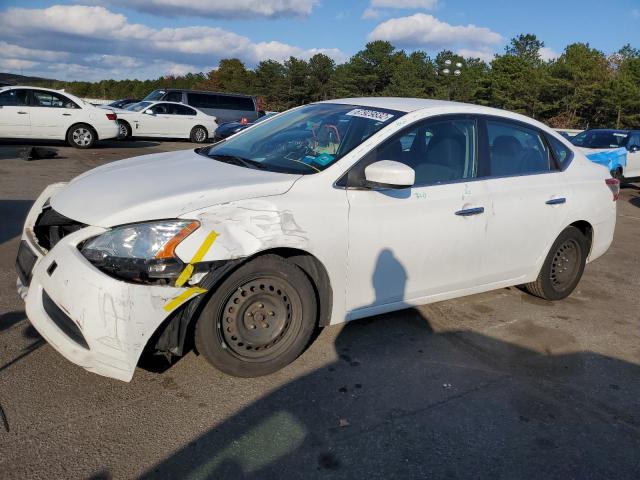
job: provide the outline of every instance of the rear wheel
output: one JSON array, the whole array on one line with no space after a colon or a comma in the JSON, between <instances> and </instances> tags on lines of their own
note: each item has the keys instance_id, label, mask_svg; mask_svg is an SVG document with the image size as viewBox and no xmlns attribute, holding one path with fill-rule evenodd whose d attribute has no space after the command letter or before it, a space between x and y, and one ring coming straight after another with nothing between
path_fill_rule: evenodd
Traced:
<instances>
[{"instance_id":1,"label":"rear wheel","mask_svg":"<svg viewBox=\"0 0 640 480\"><path fill-rule=\"evenodd\" d=\"M86 124L78 124L72 126L67 133L67 140L70 145L74 147L83 149L90 148L94 145L98 137L92 127Z\"/></svg>"},{"instance_id":2,"label":"rear wheel","mask_svg":"<svg viewBox=\"0 0 640 480\"><path fill-rule=\"evenodd\" d=\"M132 133L130 125L126 122L124 121L118 120L119 131L118 138L122 140L130 138Z\"/></svg>"},{"instance_id":3,"label":"rear wheel","mask_svg":"<svg viewBox=\"0 0 640 480\"><path fill-rule=\"evenodd\" d=\"M207 129L201 126L197 126L192 129L190 136L190 140L195 143L203 143L207 141L208 137L208 134Z\"/></svg>"},{"instance_id":4,"label":"rear wheel","mask_svg":"<svg viewBox=\"0 0 640 480\"><path fill-rule=\"evenodd\" d=\"M588 253L588 241L582 232L575 227L569 226L561 233L554 243L549 252L536 281L525 285L526 290L534 295L547 300L558 300L568 297L573 291L580 280L584 270Z\"/></svg>"},{"instance_id":5,"label":"rear wheel","mask_svg":"<svg viewBox=\"0 0 640 480\"><path fill-rule=\"evenodd\" d=\"M228 374L241 377L257 377L277 371L292 362L303 352L316 326L316 302L314 289L304 272L298 267L275 255L264 255L242 266L218 287L206 304L196 324L195 339L197 350L216 368Z\"/></svg>"}]
</instances>

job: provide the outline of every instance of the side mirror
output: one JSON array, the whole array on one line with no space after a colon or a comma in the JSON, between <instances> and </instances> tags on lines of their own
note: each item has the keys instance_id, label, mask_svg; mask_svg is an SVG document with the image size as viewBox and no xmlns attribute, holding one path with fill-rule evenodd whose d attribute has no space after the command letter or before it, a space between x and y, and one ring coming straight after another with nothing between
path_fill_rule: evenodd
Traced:
<instances>
[{"instance_id":1,"label":"side mirror","mask_svg":"<svg viewBox=\"0 0 640 480\"><path fill-rule=\"evenodd\" d=\"M154 111L152 109L148 109L143 112L146 114L151 115L155 115Z\"/></svg>"},{"instance_id":2,"label":"side mirror","mask_svg":"<svg viewBox=\"0 0 640 480\"><path fill-rule=\"evenodd\" d=\"M400 162L389 160L382 160L371 164L365 168L365 179L368 184L373 187L384 188L401 189L413 186L415 182L415 173L414 169Z\"/></svg>"}]
</instances>

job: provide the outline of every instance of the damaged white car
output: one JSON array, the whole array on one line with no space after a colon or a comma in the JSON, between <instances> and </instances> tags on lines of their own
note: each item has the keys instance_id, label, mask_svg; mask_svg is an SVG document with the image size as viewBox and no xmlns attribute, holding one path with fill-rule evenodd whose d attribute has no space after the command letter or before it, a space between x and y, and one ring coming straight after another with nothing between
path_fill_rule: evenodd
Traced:
<instances>
[{"instance_id":1,"label":"damaged white car","mask_svg":"<svg viewBox=\"0 0 640 480\"><path fill-rule=\"evenodd\" d=\"M523 116L485 107L418 99L378 98L336 100L303 106L278 115L214 145L194 150L157 154L111 163L83 174L67 184L50 185L37 200L27 218L17 260L18 290L26 301L27 315L37 330L66 358L93 372L129 382L143 349L180 356L194 336L197 351L219 370L237 376L260 376L282 368L302 353L318 327L422 304L519 284L533 294L549 300L563 299L575 289L586 263L603 255L613 240L619 184L606 169L591 162L551 129Z\"/></svg>"}]
</instances>

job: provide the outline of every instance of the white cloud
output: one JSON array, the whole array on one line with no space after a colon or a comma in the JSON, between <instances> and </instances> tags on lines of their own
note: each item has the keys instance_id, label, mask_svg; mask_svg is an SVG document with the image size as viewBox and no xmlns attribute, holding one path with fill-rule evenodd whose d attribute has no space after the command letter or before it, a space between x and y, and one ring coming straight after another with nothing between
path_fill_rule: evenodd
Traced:
<instances>
[{"instance_id":1,"label":"white cloud","mask_svg":"<svg viewBox=\"0 0 640 480\"><path fill-rule=\"evenodd\" d=\"M29 69L39 64L37 62L28 60L9 58L0 58L0 69L7 70L16 70Z\"/></svg>"},{"instance_id":2,"label":"white cloud","mask_svg":"<svg viewBox=\"0 0 640 480\"><path fill-rule=\"evenodd\" d=\"M549 47L542 47L539 51L541 59L545 61L549 61L557 58L561 55Z\"/></svg>"},{"instance_id":3,"label":"white cloud","mask_svg":"<svg viewBox=\"0 0 640 480\"><path fill-rule=\"evenodd\" d=\"M418 10L431 10L436 7L438 0L371 0L369 6L362 14L361 18L366 20L377 19L383 16L387 16L390 14L390 10L407 9Z\"/></svg>"},{"instance_id":4,"label":"white cloud","mask_svg":"<svg viewBox=\"0 0 640 480\"><path fill-rule=\"evenodd\" d=\"M336 48L305 49L277 41L255 43L249 38L218 27L200 26L155 29L145 25L129 22L126 17L100 6L55 5L44 9L10 8L0 14L0 32L9 41L0 42L0 58L33 59L57 63L49 70L61 74L60 79L81 78L85 75L104 75L108 78L124 78L135 75L139 78L147 78L169 73L183 72L188 68L195 72L204 71L221 58L237 57L252 66L262 60L269 59L281 61L293 56L307 59L316 53L325 53L339 62L346 60L346 55ZM78 59L67 71L60 67L59 61L72 57ZM44 50L44 55L36 55L54 43L59 51ZM282 4L288 4L290 0L282 0Z\"/></svg>"},{"instance_id":5,"label":"white cloud","mask_svg":"<svg viewBox=\"0 0 640 480\"><path fill-rule=\"evenodd\" d=\"M465 58L478 58L488 63L492 61L495 55L495 53L489 49L480 49L478 50L461 48L457 50L457 54Z\"/></svg>"},{"instance_id":6,"label":"white cloud","mask_svg":"<svg viewBox=\"0 0 640 480\"><path fill-rule=\"evenodd\" d=\"M436 5L438 0L371 0L371 7L385 8L406 9L423 9L428 10L433 9Z\"/></svg>"},{"instance_id":7,"label":"white cloud","mask_svg":"<svg viewBox=\"0 0 640 480\"><path fill-rule=\"evenodd\" d=\"M363 13L361 18L364 19L378 19L382 14L380 11L373 8L367 8Z\"/></svg>"},{"instance_id":8,"label":"white cloud","mask_svg":"<svg viewBox=\"0 0 640 480\"><path fill-rule=\"evenodd\" d=\"M186 16L233 19L255 18L306 17L312 13L314 7L318 4L320 0L196 0L108 0L99 3L130 8L142 12L171 17Z\"/></svg>"},{"instance_id":9,"label":"white cloud","mask_svg":"<svg viewBox=\"0 0 640 480\"><path fill-rule=\"evenodd\" d=\"M369 40L387 40L398 46L405 47L440 48L446 47L451 48L456 46L478 50L482 47L496 44L502 41L501 36L487 28L471 25L451 25L438 19L431 15L418 13L410 16L390 19L378 25L368 36Z\"/></svg>"}]
</instances>

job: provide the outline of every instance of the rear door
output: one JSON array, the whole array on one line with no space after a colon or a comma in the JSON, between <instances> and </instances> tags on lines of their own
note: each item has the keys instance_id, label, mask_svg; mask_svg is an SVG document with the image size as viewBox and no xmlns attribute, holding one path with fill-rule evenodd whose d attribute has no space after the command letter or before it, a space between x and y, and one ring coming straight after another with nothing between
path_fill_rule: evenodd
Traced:
<instances>
[{"instance_id":1,"label":"rear door","mask_svg":"<svg viewBox=\"0 0 640 480\"><path fill-rule=\"evenodd\" d=\"M213 116L217 116L216 113L218 110L218 95L214 94L193 92L187 92L187 104L202 111L203 112Z\"/></svg>"},{"instance_id":2,"label":"rear door","mask_svg":"<svg viewBox=\"0 0 640 480\"><path fill-rule=\"evenodd\" d=\"M37 137L42 138L47 138L64 139L69 126L82 120L82 109L74 102L62 94L55 92L33 89L30 113L32 134Z\"/></svg>"},{"instance_id":3,"label":"rear door","mask_svg":"<svg viewBox=\"0 0 640 480\"><path fill-rule=\"evenodd\" d=\"M567 215L567 205L572 201L570 188L542 132L527 124L502 118L489 117L481 119L481 154L480 175L484 176L491 202L487 217L487 237L486 248L482 255L483 283L503 282L509 280L517 281L535 271L563 226Z\"/></svg>"},{"instance_id":4,"label":"rear door","mask_svg":"<svg viewBox=\"0 0 640 480\"><path fill-rule=\"evenodd\" d=\"M24 138L31 136L30 113L30 109L28 105L29 90L25 89L11 89L0 92L0 137L7 138Z\"/></svg>"}]
</instances>

